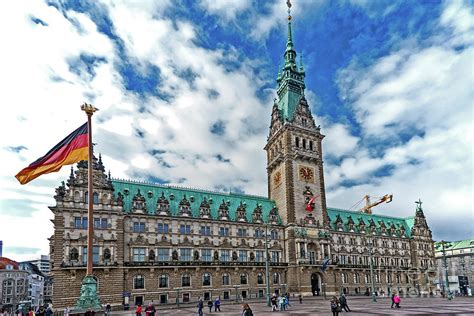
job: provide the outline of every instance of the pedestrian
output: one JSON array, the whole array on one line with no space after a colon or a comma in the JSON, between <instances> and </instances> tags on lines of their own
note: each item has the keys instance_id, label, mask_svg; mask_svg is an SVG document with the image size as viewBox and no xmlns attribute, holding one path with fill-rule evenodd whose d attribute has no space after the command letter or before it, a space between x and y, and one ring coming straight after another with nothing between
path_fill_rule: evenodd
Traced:
<instances>
[{"instance_id":1,"label":"pedestrian","mask_svg":"<svg viewBox=\"0 0 474 316\"><path fill-rule=\"evenodd\" d=\"M34 309L30 307L28 312L28 316L35 316L35 314L33 310ZM0 315L3 315L1 312ZM67 316L69 316L68 314Z\"/></svg>"},{"instance_id":2,"label":"pedestrian","mask_svg":"<svg viewBox=\"0 0 474 316\"><path fill-rule=\"evenodd\" d=\"M290 306L291 307L290 301L290 297L289 293L286 293L285 297L286 295L286 300L287 306Z\"/></svg>"},{"instance_id":3,"label":"pedestrian","mask_svg":"<svg viewBox=\"0 0 474 316\"><path fill-rule=\"evenodd\" d=\"M340 307L338 298L335 296L334 295L330 302L330 307L333 314L333 316L338 316L341 309Z\"/></svg>"},{"instance_id":4,"label":"pedestrian","mask_svg":"<svg viewBox=\"0 0 474 316\"><path fill-rule=\"evenodd\" d=\"M136 308L136 316L142 316L142 306L139 304Z\"/></svg>"},{"instance_id":5,"label":"pedestrian","mask_svg":"<svg viewBox=\"0 0 474 316\"><path fill-rule=\"evenodd\" d=\"M150 302L146 308L145 310L146 316L154 316L156 310L155 309L154 305Z\"/></svg>"},{"instance_id":6,"label":"pedestrian","mask_svg":"<svg viewBox=\"0 0 474 316\"><path fill-rule=\"evenodd\" d=\"M399 295L395 295L394 300L395 306L396 308L400 308L400 304L401 300Z\"/></svg>"},{"instance_id":7,"label":"pedestrian","mask_svg":"<svg viewBox=\"0 0 474 316\"><path fill-rule=\"evenodd\" d=\"M45 306L40 306L37 313L35 313L39 316L45 316L46 311L44 307Z\"/></svg>"},{"instance_id":8,"label":"pedestrian","mask_svg":"<svg viewBox=\"0 0 474 316\"><path fill-rule=\"evenodd\" d=\"M278 304L276 294L273 294L272 298L271 299L272 311L277 311L278 309Z\"/></svg>"},{"instance_id":9,"label":"pedestrian","mask_svg":"<svg viewBox=\"0 0 474 316\"><path fill-rule=\"evenodd\" d=\"M302 296L303 295L299 294L299 303L302 304L303 298L302 300Z\"/></svg>"},{"instance_id":10,"label":"pedestrian","mask_svg":"<svg viewBox=\"0 0 474 316\"><path fill-rule=\"evenodd\" d=\"M50 307L49 305L46 309L45 314L47 316L52 316L53 312L51 305Z\"/></svg>"},{"instance_id":11,"label":"pedestrian","mask_svg":"<svg viewBox=\"0 0 474 316\"><path fill-rule=\"evenodd\" d=\"M64 311L64 316L69 316L70 312L71 311L69 306L67 306ZM28 312L28 316L32 316L34 315L30 315ZM31 309L30 310L31 312Z\"/></svg>"},{"instance_id":12,"label":"pedestrian","mask_svg":"<svg viewBox=\"0 0 474 316\"><path fill-rule=\"evenodd\" d=\"M212 313L213 302L212 299L209 299L207 303L209 310L210 313Z\"/></svg>"},{"instance_id":13,"label":"pedestrian","mask_svg":"<svg viewBox=\"0 0 474 316\"><path fill-rule=\"evenodd\" d=\"M105 312L106 316L109 316L111 312L111 307L110 303L107 303L106 305Z\"/></svg>"},{"instance_id":14,"label":"pedestrian","mask_svg":"<svg viewBox=\"0 0 474 316\"><path fill-rule=\"evenodd\" d=\"M84 315L87 316L93 316L95 315L95 311L92 309L88 309L85 313Z\"/></svg>"},{"instance_id":15,"label":"pedestrian","mask_svg":"<svg viewBox=\"0 0 474 316\"><path fill-rule=\"evenodd\" d=\"M203 301L199 296L198 301L198 315L201 316L203 315L203 310L204 304L203 306Z\"/></svg>"},{"instance_id":16,"label":"pedestrian","mask_svg":"<svg viewBox=\"0 0 474 316\"><path fill-rule=\"evenodd\" d=\"M240 315L245 316L253 316L253 313L250 307L247 303L244 303L242 306L242 314Z\"/></svg>"},{"instance_id":17,"label":"pedestrian","mask_svg":"<svg viewBox=\"0 0 474 316\"><path fill-rule=\"evenodd\" d=\"M219 297L215 299L214 305L215 309L215 312L220 311L218 312L222 311L220 309L221 302L220 299L220 295Z\"/></svg>"},{"instance_id":18,"label":"pedestrian","mask_svg":"<svg viewBox=\"0 0 474 316\"><path fill-rule=\"evenodd\" d=\"M342 312L342 309L347 312L351 311L347 303L347 300L345 294L341 294L340 298L339 299L341 310Z\"/></svg>"},{"instance_id":19,"label":"pedestrian","mask_svg":"<svg viewBox=\"0 0 474 316\"><path fill-rule=\"evenodd\" d=\"M392 293L391 298L391 308L393 308L395 304L395 299L394 301L395 295L395 293Z\"/></svg>"},{"instance_id":20,"label":"pedestrian","mask_svg":"<svg viewBox=\"0 0 474 316\"><path fill-rule=\"evenodd\" d=\"M284 311L285 309L285 298L282 296L280 296L279 299L279 303L280 311Z\"/></svg>"}]
</instances>

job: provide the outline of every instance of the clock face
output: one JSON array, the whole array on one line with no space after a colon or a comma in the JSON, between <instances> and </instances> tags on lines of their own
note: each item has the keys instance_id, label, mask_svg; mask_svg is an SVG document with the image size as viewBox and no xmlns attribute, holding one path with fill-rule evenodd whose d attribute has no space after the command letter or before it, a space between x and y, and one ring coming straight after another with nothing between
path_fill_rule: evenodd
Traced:
<instances>
[{"instance_id":1,"label":"clock face","mask_svg":"<svg viewBox=\"0 0 474 316\"><path fill-rule=\"evenodd\" d=\"M314 182L314 172L312 168L303 166L299 168L299 174L301 179L307 182Z\"/></svg>"},{"instance_id":2,"label":"clock face","mask_svg":"<svg viewBox=\"0 0 474 316\"><path fill-rule=\"evenodd\" d=\"M278 171L274 174L273 179L275 187L279 185L281 182L282 176L280 171Z\"/></svg>"}]
</instances>

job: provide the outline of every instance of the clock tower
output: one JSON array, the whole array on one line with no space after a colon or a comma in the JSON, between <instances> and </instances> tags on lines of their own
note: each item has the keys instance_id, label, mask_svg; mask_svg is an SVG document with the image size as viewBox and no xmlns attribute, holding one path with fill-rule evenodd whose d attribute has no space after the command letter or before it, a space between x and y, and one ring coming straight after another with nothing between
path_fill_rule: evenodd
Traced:
<instances>
[{"instance_id":1,"label":"clock tower","mask_svg":"<svg viewBox=\"0 0 474 316\"><path fill-rule=\"evenodd\" d=\"M283 68L279 69L277 80L277 89L278 99L274 100L271 118L270 131L265 149L267 154L268 190L269 197L275 200L284 224L295 225L308 225L323 228L328 227L322 157L322 141L324 137L320 132L320 127L316 125L309 106L304 94L305 86L305 71L301 59L298 66L292 39L291 16L289 10L288 21L288 36L284 56L285 62Z\"/></svg>"}]
</instances>

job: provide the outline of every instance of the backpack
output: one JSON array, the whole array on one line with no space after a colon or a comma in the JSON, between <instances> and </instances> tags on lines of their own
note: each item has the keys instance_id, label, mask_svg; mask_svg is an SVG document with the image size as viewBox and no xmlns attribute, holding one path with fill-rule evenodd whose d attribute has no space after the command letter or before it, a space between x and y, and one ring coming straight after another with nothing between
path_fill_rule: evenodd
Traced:
<instances>
[{"instance_id":1,"label":"backpack","mask_svg":"<svg viewBox=\"0 0 474 316\"><path fill-rule=\"evenodd\" d=\"M336 309L337 308L337 304L335 302L331 302L330 306L331 308L332 309Z\"/></svg>"}]
</instances>

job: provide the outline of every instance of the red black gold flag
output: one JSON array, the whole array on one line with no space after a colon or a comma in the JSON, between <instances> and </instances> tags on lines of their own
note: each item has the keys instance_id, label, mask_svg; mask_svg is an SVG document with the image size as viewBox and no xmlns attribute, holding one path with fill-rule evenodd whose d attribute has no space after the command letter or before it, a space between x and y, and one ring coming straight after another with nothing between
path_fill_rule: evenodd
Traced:
<instances>
[{"instance_id":1,"label":"red black gold flag","mask_svg":"<svg viewBox=\"0 0 474 316\"><path fill-rule=\"evenodd\" d=\"M45 155L29 165L29 166L23 169L15 176L21 184L25 184L38 177L44 174L60 171L61 166L73 164L82 160L88 160L88 150L89 144L87 123L85 123L69 135L54 147Z\"/></svg>"}]
</instances>

